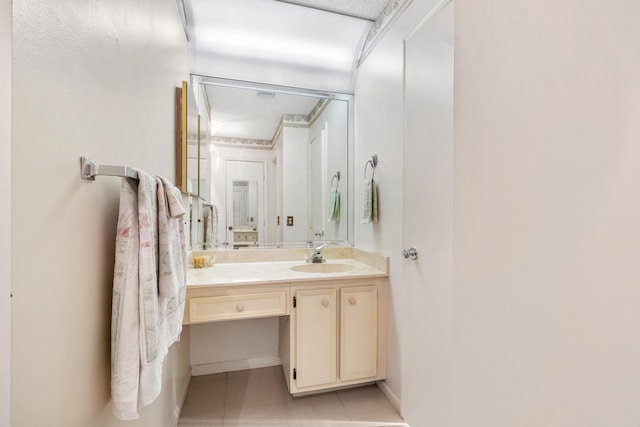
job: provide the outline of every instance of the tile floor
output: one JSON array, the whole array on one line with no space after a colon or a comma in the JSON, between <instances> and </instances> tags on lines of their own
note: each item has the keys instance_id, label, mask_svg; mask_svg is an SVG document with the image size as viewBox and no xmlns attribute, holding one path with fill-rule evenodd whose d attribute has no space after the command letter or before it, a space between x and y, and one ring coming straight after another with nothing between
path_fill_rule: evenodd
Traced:
<instances>
[{"instance_id":1,"label":"tile floor","mask_svg":"<svg viewBox=\"0 0 640 427\"><path fill-rule=\"evenodd\" d=\"M327 426L363 427L378 426L401 426L408 427L395 409L380 390L374 385L359 388L293 398L288 392L281 366L193 377L186 398L178 427L193 427L268 426L272 427L297 426L304 427Z\"/></svg>"}]
</instances>

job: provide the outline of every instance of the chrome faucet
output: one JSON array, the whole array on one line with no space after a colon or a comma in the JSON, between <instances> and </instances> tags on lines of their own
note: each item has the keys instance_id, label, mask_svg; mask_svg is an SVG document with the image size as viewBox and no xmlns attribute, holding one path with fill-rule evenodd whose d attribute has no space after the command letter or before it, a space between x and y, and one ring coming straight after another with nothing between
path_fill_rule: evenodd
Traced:
<instances>
[{"instance_id":1,"label":"chrome faucet","mask_svg":"<svg viewBox=\"0 0 640 427\"><path fill-rule=\"evenodd\" d=\"M328 245L329 244L322 244L320 245L315 247L313 255L306 261L309 263L320 263L327 262L323 259L322 252L321 254L322 249Z\"/></svg>"}]
</instances>

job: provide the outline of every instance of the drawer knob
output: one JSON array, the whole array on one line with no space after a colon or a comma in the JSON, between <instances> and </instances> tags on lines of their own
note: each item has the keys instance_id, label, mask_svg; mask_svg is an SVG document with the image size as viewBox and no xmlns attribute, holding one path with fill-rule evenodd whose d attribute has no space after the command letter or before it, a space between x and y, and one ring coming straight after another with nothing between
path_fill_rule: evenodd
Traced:
<instances>
[{"instance_id":1,"label":"drawer knob","mask_svg":"<svg viewBox=\"0 0 640 427\"><path fill-rule=\"evenodd\" d=\"M244 309L243 305L239 304L236 306L236 310L239 312L245 311L244 310Z\"/></svg>"},{"instance_id":2,"label":"drawer knob","mask_svg":"<svg viewBox=\"0 0 640 427\"><path fill-rule=\"evenodd\" d=\"M325 307L329 306L329 301L327 299L323 299L322 301L322 305Z\"/></svg>"},{"instance_id":3,"label":"drawer knob","mask_svg":"<svg viewBox=\"0 0 640 427\"><path fill-rule=\"evenodd\" d=\"M356 304L356 298L354 297L350 297L349 300L349 304L354 305Z\"/></svg>"}]
</instances>

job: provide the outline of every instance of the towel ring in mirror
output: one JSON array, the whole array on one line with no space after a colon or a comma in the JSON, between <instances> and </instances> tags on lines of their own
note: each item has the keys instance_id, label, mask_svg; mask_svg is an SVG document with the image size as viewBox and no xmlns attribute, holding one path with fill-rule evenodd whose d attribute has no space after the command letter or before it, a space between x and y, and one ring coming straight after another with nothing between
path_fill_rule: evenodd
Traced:
<instances>
[{"instance_id":1,"label":"towel ring in mirror","mask_svg":"<svg viewBox=\"0 0 640 427\"><path fill-rule=\"evenodd\" d=\"M331 181L330 188L333 190L337 190L340 182L341 176L341 172L337 170L336 174L334 174ZM334 186L334 180L336 180L337 178L337 181L335 187Z\"/></svg>"}]
</instances>

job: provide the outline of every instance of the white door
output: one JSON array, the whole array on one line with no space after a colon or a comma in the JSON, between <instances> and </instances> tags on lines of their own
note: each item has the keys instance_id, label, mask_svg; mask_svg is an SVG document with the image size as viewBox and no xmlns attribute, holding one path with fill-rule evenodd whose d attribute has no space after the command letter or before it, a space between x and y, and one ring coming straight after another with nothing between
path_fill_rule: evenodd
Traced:
<instances>
[{"instance_id":1,"label":"white door","mask_svg":"<svg viewBox=\"0 0 640 427\"><path fill-rule=\"evenodd\" d=\"M318 290L305 290L296 292L295 324L296 358L294 366L296 370L296 387L301 388L335 383L337 378L337 306L336 289L320 289Z\"/></svg>"},{"instance_id":2,"label":"white door","mask_svg":"<svg viewBox=\"0 0 640 427\"><path fill-rule=\"evenodd\" d=\"M340 293L340 355L339 374L341 382L377 376L378 322L378 311L377 286L371 286L341 288Z\"/></svg>"},{"instance_id":3,"label":"white door","mask_svg":"<svg viewBox=\"0 0 640 427\"><path fill-rule=\"evenodd\" d=\"M407 347L403 352L402 410L407 422L413 426L448 426L450 408L452 340L452 315L453 165L453 3L442 1L434 8L405 39L404 113L405 119L404 154L404 214L403 243L407 258L403 262L403 307L398 308L404 317L403 341ZM417 258L412 258L411 247L416 247Z\"/></svg>"}]
</instances>

